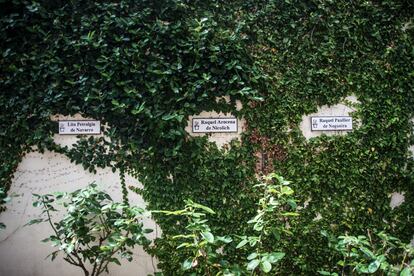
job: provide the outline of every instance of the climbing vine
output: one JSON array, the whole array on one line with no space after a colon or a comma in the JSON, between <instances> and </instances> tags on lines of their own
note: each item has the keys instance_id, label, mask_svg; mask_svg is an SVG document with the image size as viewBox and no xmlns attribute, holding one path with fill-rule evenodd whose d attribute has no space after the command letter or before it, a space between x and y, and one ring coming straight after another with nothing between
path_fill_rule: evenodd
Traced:
<instances>
[{"instance_id":1,"label":"climbing vine","mask_svg":"<svg viewBox=\"0 0 414 276\"><path fill-rule=\"evenodd\" d=\"M17 166L27 152L49 150L64 154L91 172L104 167L133 175L143 183L144 189L133 189L142 194L151 209L182 210L184 199L191 199L217 211L217 215L208 219L215 233L242 233L247 220L255 213L256 194L252 190L258 171L275 171L293 182L295 192L304 206L298 219L290 225L293 235L284 242L286 256L280 265L289 273L306 274L335 266L338 256L328 246L320 231L324 230L334 235L366 233L366 229L385 230L406 242L412 238L414 193L412 155L408 149L413 143L412 120L414 116L413 47L413 4L409 1L297 1L247 0L219 1L155 0L131 1L15 1L0 1L0 89L0 184L8 190ZM211 110L227 112L246 119L247 129L241 140L221 149L203 137L191 137L185 132L188 116ZM358 127L344 136L321 136L307 140L299 128L303 115L315 112L319 106L337 104L352 95L358 99L353 117ZM58 125L52 118L56 114L82 116L102 120L104 137L81 137L73 147L60 146L52 140ZM160 259L160 268L175 272L185 257L171 251L174 245L160 237L151 251ZM165 235L176 234L184 228L174 218L155 216ZM404 192L405 202L392 210L389 204L391 192ZM242 100L243 110L236 111L235 100ZM262 166L256 166L258 156L266 157ZM230 95L230 103L220 99Z\"/></svg>"}]
</instances>

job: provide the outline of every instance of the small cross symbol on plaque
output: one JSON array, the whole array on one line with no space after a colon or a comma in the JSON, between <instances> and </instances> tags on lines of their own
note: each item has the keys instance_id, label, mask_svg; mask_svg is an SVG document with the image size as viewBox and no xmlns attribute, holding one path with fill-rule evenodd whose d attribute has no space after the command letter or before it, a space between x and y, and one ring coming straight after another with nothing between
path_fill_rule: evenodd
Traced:
<instances>
[{"instance_id":1,"label":"small cross symbol on plaque","mask_svg":"<svg viewBox=\"0 0 414 276\"><path fill-rule=\"evenodd\" d=\"M312 126L314 127L312 128L317 128L318 124L316 119L314 120L313 121Z\"/></svg>"}]
</instances>

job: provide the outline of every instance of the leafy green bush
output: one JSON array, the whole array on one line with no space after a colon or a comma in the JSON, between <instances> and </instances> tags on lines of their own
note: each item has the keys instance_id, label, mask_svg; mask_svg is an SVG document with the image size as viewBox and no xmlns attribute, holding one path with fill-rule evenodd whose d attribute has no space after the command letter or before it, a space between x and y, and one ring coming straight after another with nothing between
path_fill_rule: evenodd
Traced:
<instances>
[{"instance_id":1,"label":"leafy green bush","mask_svg":"<svg viewBox=\"0 0 414 276\"><path fill-rule=\"evenodd\" d=\"M257 215L247 222L251 228L253 234L248 236L234 236L240 240L237 245L232 245L233 239L230 235L220 236L214 235L207 223L206 214L215 215L214 211L208 207L195 203L191 200L186 200L185 209L174 211L152 211L156 213L163 213L168 215L183 216L187 219L184 234L175 235L170 238L184 240L176 249L183 250L182 254L191 256L182 263L182 270L174 273L184 275L183 271L189 271L193 275L259 275L269 273L285 255L283 252L267 251L265 245L266 241L278 241L284 233L291 233L286 229L285 219L298 214L292 211L296 209L296 203L292 196L294 192L289 186L289 182L274 173L263 177L263 182L256 185L257 191L262 193L257 205ZM235 253L242 255L248 251L248 255L241 264L232 264L228 260L225 251L225 246L232 246L239 251ZM241 251L242 247L249 245L248 249Z\"/></svg>"},{"instance_id":2,"label":"leafy green bush","mask_svg":"<svg viewBox=\"0 0 414 276\"><path fill-rule=\"evenodd\" d=\"M403 243L398 239L389 235L384 232L380 232L374 236L368 230L368 235L350 236L351 235L340 236L337 238L329 236L325 231L321 233L328 237L332 245L344 258L337 263L343 270L339 273L334 272L318 271L322 275L332 275L330 276L348 275L373 274L395 276L411 276L414 272L414 249L412 245Z\"/></svg>"},{"instance_id":3,"label":"leafy green bush","mask_svg":"<svg viewBox=\"0 0 414 276\"><path fill-rule=\"evenodd\" d=\"M294 190L289 186L290 182L275 173L262 177L262 182L256 185L256 192L260 193L256 216L247 222L248 226L253 230L251 235L230 235L218 236L213 233L208 223L207 215L215 215L214 211L208 207L189 200L185 201L185 208L177 211L154 211L154 213L162 213L175 216L182 216L186 218L185 233L165 238L180 241L175 249L179 249L179 254L186 256L180 271L174 271L174 275L218 275L237 276L241 275L282 274L289 269L281 267L281 260L285 257L285 253L280 251L268 251L272 248L279 248L283 251L283 246L280 242L289 238L292 234L289 230L288 219L300 215L295 211L297 204L293 196ZM375 238L368 231L368 236L340 236L336 238L329 235L326 231L322 231L322 235L329 238L329 245L344 258L336 262L341 269L336 273L337 267L331 267L330 272L321 269L317 272L322 275L337 276L368 274L396 276L411 276L414 271L414 248L398 239L383 232L378 233ZM249 255L237 263L229 261L228 253L242 255ZM239 240L238 245L234 244L234 240Z\"/></svg>"},{"instance_id":4,"label":"leafy green bush","mask_svg":"<svg viewBox=\"0 0 414 276\"><path fill-rule=\"evenodd\" d=\"M119 257L132 261L133 257L132 248L136 245L147 245L151 242L144 236L153 230L143 228L142 220L144 209L114 202L108 194L98 190L96 184L92 184L87 187L70 193L61 193L41 195L35 195L36 199L33 205L42 209L42 217L31 221L27 224L47 222L54 233L42 242L51 242L58 249L49 255L52 261L62 252L64 261L80 268L86 276L96 276L108 271L110 262L121 265ZM64 218L55 222L52 214L58 211L56 204L61 204L66 210Z\"/></svg>"}]
</instances>

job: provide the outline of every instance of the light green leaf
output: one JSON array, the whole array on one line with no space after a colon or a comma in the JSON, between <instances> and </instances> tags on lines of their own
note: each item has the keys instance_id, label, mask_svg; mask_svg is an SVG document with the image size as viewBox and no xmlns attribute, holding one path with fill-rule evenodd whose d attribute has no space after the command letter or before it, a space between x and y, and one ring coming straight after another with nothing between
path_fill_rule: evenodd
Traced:
<instances>
[{"instance_id":1,"label":"light green leaf","mask_svg":"<svg viewBox=\"0 0 414 276\"><path fill-rule=\"evenodd\" d=\"M214 236L211 232L207 231L203 232L200 234L210 243L214 243Z\"/></svg>"},{"instance_id":2,"label":"light green leaf","mask_svg":"<svg viewBox=\"0 0 414 276\"><path fill-rule=\"evenodd\" d=\"M401 271L400 276L411 276L413 275L411 269L407 267L406 267Z\"/></svg>"},{"instance_id":3,"label":"light green leaf","mask_svg":"<svg viewBox=\"0 0 414 276\"><path fill-rule=\"evenodd\" d=\"M291 187L286 186L282 186L281 191L282 194L288 195L292 195L294 193L293 189L289 188Z\"/></svg>"},{"instance_id":4,"label":"light green leaf","mask_svg":"<svg viewBox=\"0 0 414 276\"><path fill-rule=\"evenodd\" d=\"M236 247L236 249L240 248L247 244L249 242L247 241L249 240L245 239L240 242L239 243Z\"/></svg>"},{"instance_id":5,"label":"light green leaf","mask_svg":"<svg viewBox=\"0 0 414 276\"><path fill-rule=\"evenodd\" d=\"M259 265L260 261L261 260L255 259L252 260L248 263L247 268L249 270L253 270Z\"/></svg>"},{"instance_id":6,"label":"light green leaf","mask_svg":"<svg viewBox=\"0 0 414 276\"><path fill-rule=\"evenodd\" d=\"M189 234L185 235L186 234L181 234L179 235L172 236L172 239L184 238L185 239L191 238L192 239L197 236L193 234Z\"/></svg>"},{"instance_id":7,"label":"light green leaf","mask_svg":"<svg viewBox=\"0 0 414 276\"><path fill-rule=\"evenodd\" d=\"M183 243L177 246L176 249L179 249L183 247L191 247L195 246L191 243L185 242L187 243Z\"/></svg>"},{"instance_id":8,"label":"light green leaf","mask_svg":"<svg viewBox=\"0 0 414 276\"><path fill-rule=\"evenodd\" d=\"M170 211L160 210L154 210L150 212L153 213L160 213L168 215L181 215L185 213L187 211L185 210Z\"/></svg>"},{"instance_id":9,"label":"light green leaf","mask_svg":"<svg viewBox=\"0 0 414 276\"><path fill-rule=\"evenodd\" d=\"M136 115L144 111L145 109L145 102L143 103L132 110L131 113L134 115Z\"/></svg>"},{"instance_id":10,"label":"light green leaf","mask_svg":"<svg viewBox=\"0 0 414 276\"><path fill-rule=\"evenodd\" d=\"M275 263L282 259L285 255L285 253L281 252L274 252L270 254L269 253L268 260L271 263Z\"/></svg>"},{"instance_id":11,"label":"light green leaf","mask_svg":"<svg viewBox=\"0 0 414 276\"><path fill-rule=\"evenodd\" d=\"M266 273L271 272L269 271L273 268L272 267L271 263L267 261L264 261L260 263L260 267L262 271Z\"/></svg>"},{"instance_id":12,"label":"light green leaf","mask_svg":"<svg viewBox=\"0 0 414 276\"><path fill-rule=\"evenodd\" d=\"M295 212L285 212L281 214L284 216L299 216L299 214Z\"/></svg>"},{"instance_id":13,"label":"light green leaf","mask_svg":"<svg viewBox=\"0 0 414 276\"><path fill-rule=\"evenodd\" d=\"M192 203L193 206L197 208L201 209L211 214L215 214L215 212L210 208L206 206L196 203Z\"/></svg>"},{"instance_id":14,"label":"light green leaf","mask_svg":"<svg viewBox=\"0 0 414 276\"><path fill-rule=\"evenodd\" d=\"M224 243L229 243L233 241L233 239L229 236L217 236L219 237L215 237L215 239Z\"/></svg>"},{"instance_id":15,"label":"light green leaf","mask_svg":"<svg viewBox=\"0 0 414 276\"><path fill-rule=\"evenodd\" d=\"M247 258L247 260L251 260L256 258L258 255L258 254L254 252L255 253L251 253Z\"/></svg>"},{"instance_id":16,"label":"light green leaf","mask_svg":"<svg viewBox=\"0 0 414 276\"><path fill-rule=\"evenodd\" d=\"M69 253L73 252L74 248L74 244L68 244L68 245L65 250L67 252L65 253L71 254Z\"/></svg>"},{"instance_id":17,"label":"light green leaf","mask_svg":"<svg viewBox=\"0 0 414 276\"><path fill-rule=\"evenodd\" d=\"M376 261L371 262L368 267L368 271L369 273L373 273L377 271L380 266L380 262L378 260L374 260Z\"/></svg>"},{"instance_id":18,"label":"light green leaf","mask_svg":"<svg viewBox=\"0 0 414 276\"><path fill-rule=\"evenodd\" d=\"M163 116L162 115L162 120L167 121L175 118L176 117L178 116L175 114L168 114Z\"/></svg>"},{"instance_id":19,"label":"light green leaf","mask_svg":"<svg viewBox=\"0 0 414 276\"><path fill-rule=\"evenodd\" d=\"M183 270L188 270L192 268L193 261L190 257L189 259L187 259L183 262L182 266Z\"/></svg>"}]
</instances>

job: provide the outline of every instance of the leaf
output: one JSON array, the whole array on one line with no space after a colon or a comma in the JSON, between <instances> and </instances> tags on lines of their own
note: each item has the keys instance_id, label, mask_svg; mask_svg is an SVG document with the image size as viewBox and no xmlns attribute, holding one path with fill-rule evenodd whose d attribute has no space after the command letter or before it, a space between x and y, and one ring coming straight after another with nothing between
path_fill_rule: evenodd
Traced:
<instances>
[{"instance_id":1,"label":"leaf","mask_svg":"<svg viewBox=\"0 0 414 276\"><path fill-rule=\"evenodd\" d=\"M173 236L172 235L172 239L185 238L187 239L190 238L192 239L196 237L196 235L194 234L182 234Z\"/></svg>"},{"instance_id":2,"label":"leaf","mask_svg":"<svg viewBox=\"0 0 414 276\"><path fill-rule=\"evenodd\" d=\"M131 113L134 115L136 115L140 113L145 110L145 102L143 103L132 110Z\"/></svg>"},{"instance_id":3,"label":"leaf","mask_svg":"<svg viewBox=\"0 0 414 276\"><path fill-rule=\"evenodd\" d=\"M251 253L247 258L247 260L251 260L256 258L258 255L258 254L254 252L255 253Z\"/></svg>"},{"instance_id":4,"label":"leaf","mask_svg":"<svg viewBox=\"0 0 414 276\"><path fill-rule=\"evenodd\" d=\"M162 120L167 121L175 118L179 115L173 114L168 114L163 116L162 115Z\"/></svg>"},{"instance_id":5,"label":"leaf","mask_svg":"<svg viewBox=\"0 0 414 276\"><path fill-rule=\"evenodd\" d=\"M297 207L297 203L293 200L287 200L287 202L292 209L296 209Z\"/></svg>"},{"instance_id":6,"label":"leaf","mask_svg":"<svg viewBox=\"0 0 414 276\"><path fill-rule=\"evenodd\" d=\"M299 216L299 214L295 212L285 212L280 215L284 216Z\"/></svg>"},{"instance_id":7,"label":"leaf","mask_svg":"<svg viewBox=\"0 0 414 276\"><path fill-rule=\"evenodd\" d=\"M219 236L215 238L217 239L216 240L220 241L224 243L229 243L233 241L233 239L229 236Z\"/></svg>"},{"instance_id":8,"label":"leaf","mask_svg":"<svg viewBox=\"0 0 414 276\"><path fill-rule=\"evenodd\" d=\"M187 259L183 262L182 266L183 270L188 270L192 268L193 261L190 257L189 259Z\"/></svg>"},{"instance_id":9,"label":"leaf","mask_svg":"<svg viewBox=\"0 0 414 276\"><path fill-rule=\"evenodd\" d=\"M69 244L66 249L67 250L65 250L67 254L71 254L69 253L73 252L74 248L74 244Z\"/></svg>"},{"instance_id":10,"label":"leaf","mask_svg":"<svg viewBox=\"0 0 414 276\"><path fill-rule=\"evenodd\" d=\"M214 236L211 232L207 231L203 232L200 234L210 243L214 243Z\"/></svg>"},{"instance_id":11,"label":"leaf","mask_svg":"<svg viewBox=\"0 0 414 276\"><path fill-rule=\"evenodd\" d=\"M49 258L50 257L51 257L51 261L55 261L54 260L57 256L60 251L58 250L56 251L55 251L51 253L47 256L46 257L45 259Z\"/></svg>"},{"instance_id":12,"label":"leaf","mask_svg":"<svg viewBox=\"0 0 414 276\"><path fill-rule=\"evenodd\" d=\"M191 247L194 245L191 243L185 242L187 243L183 243L177 246L176 249L179 249L183 247Z\"/></svg>"},{"instance_id":13,"label":"leaf","mask_svg":"<svg viewBox=\"0 0 414 276\"><path fill-rule=\"evenodd\" d=\"M376 261L371 262L368 267L368 271L369 273L373 273L377 271L381 264L378 260L374 260Z\"/></svg>"},{"instance_id":14,"label":"leaf","mask_svg":"<svg viewBox=\"0 0 414 276\"><path fill-rule=\"evenodd\" d=\"M287 186L283 186L281 189L281 193L287 195L292 195L294 193L293 189Z\"/></svg>"},{"instance_id":15,"label":"leaf","mask_svg":"<svg viewBox=\"0 0 414 276\"><path fill-rule=\"evenodd\" d=\"M38 224L44 221L43 219L34 219L30 221L26 224L23 226L30 226L28 225Z\"/></svg>"},{"instance_id":16,"label":"leaf","mask_svg":"<svg viewBox=\"0 0 414 276\"><path fill-rule=\"evenodd\" d=\"M52 239L49 237L47 238L46 238L42 240L40 241L44 243L51 241L50 240Z\"/></svg>"},{"instance_id":17,"label":"leaf","mask_svg":"<svg viewBox=\"0 0 414 276\"><path fill-rule=\"evenodd\" d=\"M192 203L193 206L197 208L201 209L211 214L215 214L215 212L210 208L206 206L196 203Z\"/></svg>"},{"instance_id":18,"label":"leaf","mask_svg":"<svg viewBox=\"0 0 414 276\"><path fill-rule=\"evenodd\" d=\"M279 229L275 228L273 228L272 227L271 232L276 240L280 240L281 237Z\"/></svg>"},{"instance_id":19,"label":"leaf","mask_svg":"<svg viewBox=\"0 0 414 276\"><path fill-rule=\"evenodd\" d=\"M271 272L269 271L273 268L272 267L271 263L267 261L264 261L260 263L260 267L262 271L266 273Z\"/></svg>"},{"instance_id":20,"label":"leaf","mask_svg":"<svg viewBox=\"0 0 414 276\"><path fill-rule=\"evenodd\" d=\"M325 271L319 271L317 272L321 275L332 276L338 276L338 274L334 272L333 273Z\"/></svg>"},{"instance_id":21,"label":"leaf","mask_svg":"<svg viewBox=\"0 0 414 276\"><path fill-rule=\"evenodd\" d=\"M160 213L168 215L181 215L185 213L187 211L185 210L170 211L160 210L154 210L150 212L153 213Z\"/></svg>"},{"instance_id":22,"label":"leaf","mask_svg":"<svg viewBox=\"0 0 414 276\"><path fill-rule=\"evenodd\" d=\"M375 259L375 256L373 252L367 248L365 247L361 247L360 250L368 257L372 259Z\"/></svg>"},{"instance_id":23,"label":"leaf","mask_svg":"<svg viewBox=\"0 0 414 276\"><path fill-rule=\"evenodd\" d=\"M239 243L236 247L236 249L240 248L247 244L249 242L247 241L249 240L245 239L240 242Z\"/></svg>"},{"instance_id":24,"label":"leaf","mask_svg":"<svg viewBox=\"0 0 414 276\"><path fill-rule=\"evenodd\" d=\"M274 263L275 263L282 259L285 255L285 253L281 252L272 252L268 257L268 261L273 264Z\"/></svg>"},{"instance_id":25,"label":"leaf","mask_svg":"<svg viewBox=\"0 0 414 276\"><path fill-rule=\"evenodd\" d=\"M401 271L400 276L412 276L413 274L411 273L411 269L408 267L406 267Z\"/></svg>"},{"instance_id":26,"label":"leaf","mask_svg":"<svg viewBox=\"0 0 414 276\"><path fill-rule=\"evenodd\" d=\"M260 261L261 260L255 259L252 260L248 263L247 268L249 270L255 270L255 268L259 265Z\"/></svg>"},{"instance_id":27,"label":"leaf","mask_svg":"<svg viewBox=\"0 0 414 276\"><path fill-rule=\"evenodd\" d=\"M121 266L121 265L120 261L116 258L111 258L110 261L117 264L117 265Z\"/></svg>"},{"instance_id":28,"label":"leaf","mask_svg":"<svg viewBox=\"0 0 414 276\"><path fill-rule=\"evenodd\" d=\"M11 197L6 197L2 199L3 203L7 203L11 201Z\"/></svg>"}]
</instances>

